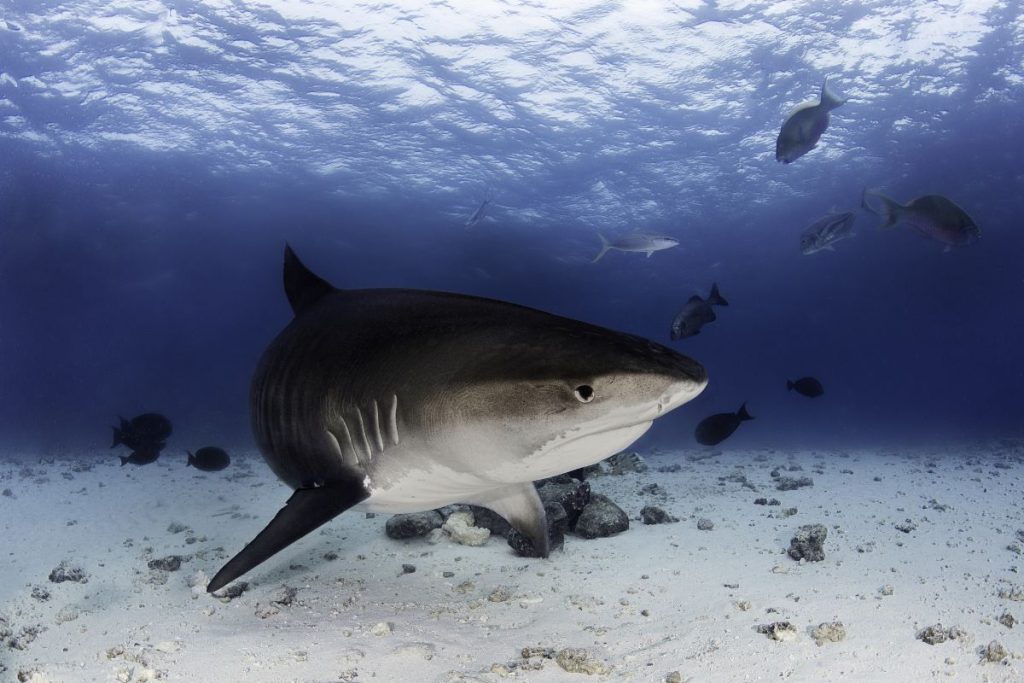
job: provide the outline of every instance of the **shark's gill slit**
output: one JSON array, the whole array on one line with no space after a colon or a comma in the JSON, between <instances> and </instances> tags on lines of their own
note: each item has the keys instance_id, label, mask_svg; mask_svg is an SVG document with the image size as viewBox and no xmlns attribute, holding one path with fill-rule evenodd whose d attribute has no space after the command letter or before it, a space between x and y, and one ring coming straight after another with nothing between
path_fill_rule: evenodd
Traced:
<instances>
[{"instance_id":1,"label":"shark's gill slit","mask_svg":"<svg viewBox=\"0 0 1024 683\"><path fill-rule=\"evenodd\" d=\"M346 460L337 436L329 429L325 431L329 439L329 441L335 450L337 456L344 464Z\"/></svg>"},{"instance_id":2,"label":"shark's gill slit","mask_svg":"<svg viewBox=\"0 0 1024 683\"><path fill-rule=\"evenodd\" d=\"M372 404L372 418L373 434L377 447L380 452L383 452L385 447L381 431L378 404L376 399L373 399Z\"/></svg>"},{"instance_id":3,"label":"shark's gill slit","mask_svg":"<svg viewBox=\"0 0 1024 683\"><path fill-rule=\"evenodd\" d=\"M362 442L364 449L365 457L367 462L372 459L373 455L366 429L366 425L360 408L356 405L355 412L358 419L360 433L362 438Z\"/></svg>"},{"instance_id":4,"label":"shark's gill slit","mask_svg":"<svg viewBox=\"0 0 1024 683\"><path fill-rule=\"evenodd\" d=\"M391 398L388 426L390 439L394 445L399 445L400 441L397 422L397 417L398 399L397 394L393 394Z\"/></svg>"},{"instance_id":5,"label":"shark's gill slit","mask_svg":"<svg viewBox=\"0 0 1024 683\"><path fill-rule=\"evenodd\" d=\"M340 426L343 431L343 439L338 439L341 449L343 459L351 465L356 466L359 462L358 454L349 429L344 417L339 416L339 422Z\"/></svg>"}]
</instances>

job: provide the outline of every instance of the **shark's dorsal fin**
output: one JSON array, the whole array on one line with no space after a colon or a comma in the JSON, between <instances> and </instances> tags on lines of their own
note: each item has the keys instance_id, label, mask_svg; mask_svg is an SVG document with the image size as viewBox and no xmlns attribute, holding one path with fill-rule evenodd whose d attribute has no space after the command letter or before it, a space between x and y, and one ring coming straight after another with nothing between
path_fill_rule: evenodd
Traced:
<instances>
[{"instance_id":1,"label":"shark's dorsal fin","mask_svg":"<svg viewBox=\"0 0 1024 683\"><path fill-rule=\"evenodd\" d=\"M290 246L286 244L284 256L283 281L286 294L289 302L296 316L306 310L326 295L337 290L331 284L321 278L306 267L300 260Z\"/></svg>"}]
</instances>

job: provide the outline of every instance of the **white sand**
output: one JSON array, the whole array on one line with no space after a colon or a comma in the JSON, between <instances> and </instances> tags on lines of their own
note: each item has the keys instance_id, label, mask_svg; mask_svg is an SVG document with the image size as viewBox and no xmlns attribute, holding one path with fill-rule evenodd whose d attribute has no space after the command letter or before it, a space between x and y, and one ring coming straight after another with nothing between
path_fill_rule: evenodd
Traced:
<instances>
[{"instance_id":1,"label":"white sand","mask_svg":"<svg viewBox=\"0 0 1024 683\"><path fill-rule=\"evenodd\" d=\"M1024 604L998 595L999 589L1024 585L1016 531L1024 528L1024 448L892 454L731 452L697 462L685 459L699 451L647 456L650 472L593 478L593 490L610 495L635 519L644 504L658 504L682 520L677 524L646 526L635 520L622 535L593 541L569 535L564 549L545 561L517 558L499 537L480 547L389 540L382 531L387 516L351 511L246 575L250 590L227 605L188 584L198 571L211 575L270 519L289 494L256 455L209 475L183 468L183 459L167 456L152 466L120 468L114 455L85 472L72 472L76 459L22 465L0 464L0 487L14 494L0 497L0 611L17 637L25 626L45 629L21 651L0 644L0 679L48 681L415 681L581 680L660 681L676 670L683 681L923 681L935 679L1009 681L1024 680L1024 623L1008 629L996 619L1005 612L1024 620ZM534 656L526 669L519 653L524 647L583 648L612 671L605 675L566 672L553 660ZM825 561L799 564L783 553L800 524L826 524ZM915 639L918 630L937 622L966 631L965 637L933 646ZM776 492L769 471L790 465L804 468L784 475L813 477L814 487ZM837 620L845 624L846 640L816 645L809 634L813 626ZM50 583L47 575L63 560L88 572L88 583ZM796 639L779 642L757 632L754 627L783 619L796 626ZM176 572L150 571L147 561L173 554L190 557ZM1001 663L982 663L981 649L995 639L1011 654ZM292 605L272 605L284 584L298 589ZM720 477L742 472L758 491ZM649 483L659 483L668 497L639 493ZM780 508L753 505L759 496L779 498ZM512 598L494 603L488 596L503 586ZM893 527L908 518L918 525L908 534ZM659 474L654 468L680 462L680 472ZM36 585L50 591L46 602L31 596ZM696 529L699 517L715 522L711 532ZM783 519L768 516L796 506L797 515ZM191 530L170 534L170 523L186 524ZM416 572L400 576L402 563L415 564Z\"/></svg>"}]
</instances>

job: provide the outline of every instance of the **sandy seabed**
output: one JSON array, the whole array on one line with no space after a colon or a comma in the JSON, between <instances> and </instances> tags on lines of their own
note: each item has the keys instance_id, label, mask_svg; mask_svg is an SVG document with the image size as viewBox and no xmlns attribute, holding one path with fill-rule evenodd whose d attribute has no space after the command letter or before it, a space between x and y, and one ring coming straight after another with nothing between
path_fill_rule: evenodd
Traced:
<instances>
[{"instance_id":1,"label":"sandy seabed","mask_svg":"<svg viewBox=\"0 0 1024 683\"><path fill-rule=\"evenodd\" d=\"M248 590L228 602L205 593L205 581L267 523L290 494L256 455L241 456L223 473L203 473L184 467L184 456L165 455L152 466L124 467L110 454L0 462L0 680L59 681L542 681L834 681L1024 681L1024 615L1024 506L1024 445L1005 442L992 446L907 451L691 451L643 453L648 471L594 477L590 486L616 501L630 516L629 531L593 541L571 535L548 560L518 558L500 536L479 547L423 540L394 541L384 535L385 516L351 510L247 575ZM800 525L823 524L828 531L822 562L796 562L785 553ZM638 514L644 505L657 505L680 519L676 524L643 525ZM585 672L567 672L553 655L568 648L583 650ZM815 643L814 628L839 621L846 637ZM918 638L923 629L938 624L953 638L930 645ZM778 476L812 478L812 487L776 490ZM86 582L49 580L62 561L66 575L82 569ZM776 640L757 629L776 622L790 622ZM756 498L776 498L780 505L755 505Z\"/></svg>"}]
</instances>

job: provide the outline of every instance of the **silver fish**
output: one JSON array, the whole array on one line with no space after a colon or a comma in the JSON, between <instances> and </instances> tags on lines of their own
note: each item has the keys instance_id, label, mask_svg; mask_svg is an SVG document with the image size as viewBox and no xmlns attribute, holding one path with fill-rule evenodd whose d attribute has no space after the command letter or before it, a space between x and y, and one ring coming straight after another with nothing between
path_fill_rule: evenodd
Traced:
<instances>
[{"instance_id":1,"label":"silver fish","mask_svg":"<svg viewBox=\"0 0 1024 683\"><path fill-rule=\"evenodd\" d=\"M631 252L646 253L648 258L656 251L663 250L678 246L679 241L671 237L638 233L628 234L610 242L603 234L597 233L602 243L601 249L591 263L595 263L603 257L608 251L613 249L625 252Z\"/></svg>"},{"instance_id":2,"label":"silver fish","mask_svg":"<svg viewBox=\"0 0 1024 683\"><path fill-rule=\"evenodd\" d=\"M722 306L729 306L728 301L721 296L716 283L712 287L709 295L706 300L698 295L692 296L672 322L670 335L672 340L677 340L699 334L701 329L705 324L715 321L717 317L712 308L713 305Z\"/></svg>"},{"instance_id":3,"label":"silver fish","mask_svg":"<svg viewBox=\"0 0 1024 683\"><path fill-rule=\"evenodd\" d=\"M853 236L853 229L856 215L852 212L829 214L816 221L803 231L800 237L801 251L803 255L809 255L824 250L834 251L833 243Z\"/></svg>"},{"instance_id":4,"label":"silver fish","mask_svg":"<svg viewBox=\"0 0 1024 683\"><path fill-rule=\"evenodd\" d=\"M821 88L820 102L806 102L794 109L783 124L776 145L776 160L785 164L791 163L814 148L830 123L830 111L847 102L829 89L827 76Z\"/></svg>"},{"instance_id":5,"label":"silver fish","mask_svg":"<svg viewBox=\"0 0 1024 683\"><path fill-rule=\"evenodd\" d=\"M491 201L491 199L488 195L470 217L466 220L465 227L468 229L477 225L485 216L486 210Z\"/></svg>"},{"instance_id":6,"label":"silver fish","mask_svg":"<svg viewBox=\"0 0 1024 683\"><path fill-rule=\"evenodd\" d=\"M939 195L927 195L919 197L904 205L876 192L864 190L862 197L862 207L884 219L878 228L887 229L901 223L929 238L944 243L947 250L954 246L966 246L980 239L980 228L966 212L946 197ZM879 210L872 208L868 201L869 196L876 197L882 202Z\"/></svg>"}]
</instances>

